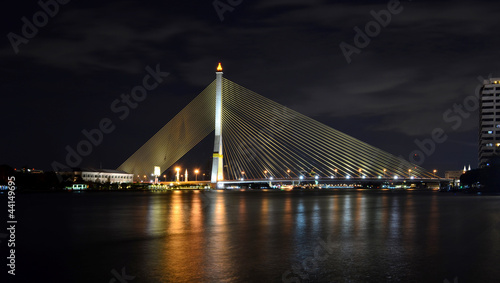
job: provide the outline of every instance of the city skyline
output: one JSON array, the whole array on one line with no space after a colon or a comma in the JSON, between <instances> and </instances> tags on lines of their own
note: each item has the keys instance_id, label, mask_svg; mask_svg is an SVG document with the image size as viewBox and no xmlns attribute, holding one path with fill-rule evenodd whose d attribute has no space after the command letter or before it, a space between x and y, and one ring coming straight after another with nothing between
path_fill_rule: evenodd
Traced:
<instances>
[{"instance_id":1,"label":"city skyline","mask_svg":"<svg viewBox=\"0 0 500 283\"><path fill-rule=\"evenodd\" d=\"M10 131L8 139L2 141L1 163L17 167L25 165L50 170L52 161L62 162L67 154L66 146L74 147L85 137L82 131L98 128L104 118L112 121L102 140L81 163L81 167L115 168L167 122L208 84L213 80L213 69L219 61L223 61L225 76L299 112L368 143L408 160L411 153L419 148L415 142L430 139L434 130L440 128L447 137L445 141L435 144L434 152L425 155L422 166L429 170L458 170L465 164L477 167L477 151L478 111L456 111L481 83L477 78L495 74L493 49L497 39L486 36L495 24L494 18L485 16L496 11L488 2L401 2L397 8L389 9L390 1L369 1L362 4L295 1L290 4L273 1L262 3L242 2L232 10L223 12L223 22L212 2L202 3L196 8L183 3L168 4L152 3L148 7L131 1L125 4L88 2L60 4L58 12L26 43L19 44L17 55L7 35L0 50L4 66L1 70L4 89L4 109ZM11 2L11 12L5 19L4 34L14 33L22 36L23 17L29 19L42 8L34 2L31 10ZM116 101L115 110L124 105L119 101L145 78L162 72L166 74L148 82L152 87L143 101L137 101L137 107L113 111L112 105ZM379 16L380 28L363 48L356 45L356 27L363 29ZM355 47L361 52L351 54L349 63L341 47L342 42ZM382 11L397 11L384 20ZM480 37L482 44L473 44ZM439 13L444 7L448 13Z\"/></svg>"}]
</instances>

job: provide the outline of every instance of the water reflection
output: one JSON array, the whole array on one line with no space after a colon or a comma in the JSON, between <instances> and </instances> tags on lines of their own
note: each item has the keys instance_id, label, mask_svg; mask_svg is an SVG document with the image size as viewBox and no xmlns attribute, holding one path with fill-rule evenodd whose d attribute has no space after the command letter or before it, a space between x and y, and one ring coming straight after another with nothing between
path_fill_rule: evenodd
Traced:
<instances>
[{"instance_id":1,"label":"water reflection","mask_svg":"<svg viewBox=\"0 0 500 283\"><path fill-rule=\"evenodd\" d=\"M168 278L168 281L185 282L199 281L222 282L257 281L269 278L279 281L283 272L312 256L319 240L331 239L332 253L321 263L315 273L331 275L330 281L338 280L349 274L352 281L362 281L367 278L352 277L349 267L355 266L356 274L378 274L367 281L387 281L386 276L380 269L398 273L391 279L402 280L407 276L406 269L422 265L422 249L427 255L439 252L440 243L440 200L438 195L425 196L423 200L410 193L404 194L357 192L331 192L314 195L296 192L209 192L211 198L201 198L201 192L163 194L161 199L153 199L149 204L146 230L148 235L158 235L164 228L164 237L149 249L146 257L162 267L152 270L156 279ZM160 253L160 259L153 256Z\"/></svg>"},{"instance_id":2,"label":"water reflection","mask_svg":"<svg viewBox=\"0 0 500 283\"><path fill-rule=\"evenodd\" d=\"M288 270L290 282L441 282L458 277L460 282L496 282L500 276L498 267L500 242L500 197L436 193L432 192L358 191L337 190L322 192L270 192L250 191L136 193L46 194L21 194L17 213L23 221L16 232L19 248L16 253L20 268L29 268L29 272L20 272L15 276L18 282L36 282L32 276L42 276L44 282L110 282L110 270L125 267L127 273L135 277L134 282L282 282L282 275ZM324 258L311 265L315 251L320 245L321 239L330 251ZM304 261L315 268L304 270ZM61 267L53 273L53 266Z\"/></svg>"}]
</instances>

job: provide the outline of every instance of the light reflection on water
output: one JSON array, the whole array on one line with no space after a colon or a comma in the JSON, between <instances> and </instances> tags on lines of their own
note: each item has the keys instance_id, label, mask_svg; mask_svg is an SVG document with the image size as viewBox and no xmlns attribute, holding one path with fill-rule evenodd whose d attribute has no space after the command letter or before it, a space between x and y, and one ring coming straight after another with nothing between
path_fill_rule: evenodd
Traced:
<instances>
[{"instance_id":1,"label":"light reflection on water","mask_svg":"<svg viewBox=\"0 0 500 283\"><path fill-rule=\"evenodd\" d=\"M317 268L298 275L294 270L288 278L289 282L376 282L380 281L441 282L447 278L459 277L463 281L480 278L488 280L500 274L492 265L500 260L499 246L500 197L491 196L479 199L465 195L457 196L433 192L347 191L309 192L239 191L184 192L178 191L164 193L92 194L77 196L70 194L47 196L24 196L30 206L24 209L26 230L20 229L19 234L21 239L49 225L53 233L40 235L40 240L48 245L37 245L25 240L26 253L19 256L36 271L50 269L44 262L72 262L59 275L73 282L109 281L110 269L125 266L136 282L281 282L283 273L296 267L300 269L306 259L314 257L314 251L320 241L330 241L334 251L324 259L317 261ZM56 203L64 203L68 206L63 218ZM41 262L30 254L44 255L47 261ZM57 225L44 222L47 217L57 220ZM55 238L56 234L66 234L65 238ZM37 209L42 212L35 214L27 212ZM48 279L55 275L45 272ZM47 253L47 246L51 248L51 253Z\"/></svg>"}]
</instances>

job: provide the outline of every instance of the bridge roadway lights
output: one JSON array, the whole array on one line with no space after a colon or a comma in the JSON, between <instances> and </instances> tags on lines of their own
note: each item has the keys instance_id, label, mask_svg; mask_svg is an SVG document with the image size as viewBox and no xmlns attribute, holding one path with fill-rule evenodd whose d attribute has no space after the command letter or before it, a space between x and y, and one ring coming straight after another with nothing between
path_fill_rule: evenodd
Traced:
<instances>
[{"instance_id":1,"label":"bridge roadway lights","mask_svg":"<svg viewBox=\"0 0 500 283\"><path fill-rule=\"evenodd\" d=\"M451 182L451 179L439 179L435 178L421 179L413 178L415 179L407 179L399 178L397 181L391 178L387 179L381 179L377 177L372 178L360 179L357 178L343 179L338 178L334 179L328 179L324 180L323 184L340 184L345 183L349 184L362 183L368 183L373 182L381 184L388 183L406 184L417 183L425 183L431 185L430 188L433 188L432 184L439 183L445 181ZM302 184L300 183L315 182L313 183L319 182L313 178L309 179L305 178L299 178L291 179L287 178L279 179L275 179L271 180L266 178L267 179L244 179L243 181L239 180L226 180L218 182L215 187L213 183L210 184L212 189L224 189L225 186L232 184L246 184L255 183L268 184L271 188L273 183L277 184L282 183L290 183L295 184L296 180L298 185Z\"/></svg>"}]
</instances>

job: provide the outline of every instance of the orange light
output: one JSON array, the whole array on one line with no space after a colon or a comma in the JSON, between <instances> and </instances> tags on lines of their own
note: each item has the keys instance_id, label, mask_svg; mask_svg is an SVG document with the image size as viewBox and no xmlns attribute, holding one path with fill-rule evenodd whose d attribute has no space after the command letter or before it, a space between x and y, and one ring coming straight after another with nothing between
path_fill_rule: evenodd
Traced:
<instances>
[{"instance_id":1,"label":"orange light","mask_svg":"<svg viewBox=\"0 0 500 283\"><path fill-rule=\"evenodd\" d=\"M217 69L217 71L221 72L223 69L221 65L221 63L219 63Z\"/></svg>"}]
</instances>

